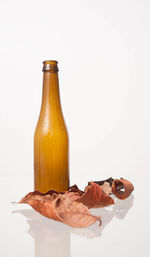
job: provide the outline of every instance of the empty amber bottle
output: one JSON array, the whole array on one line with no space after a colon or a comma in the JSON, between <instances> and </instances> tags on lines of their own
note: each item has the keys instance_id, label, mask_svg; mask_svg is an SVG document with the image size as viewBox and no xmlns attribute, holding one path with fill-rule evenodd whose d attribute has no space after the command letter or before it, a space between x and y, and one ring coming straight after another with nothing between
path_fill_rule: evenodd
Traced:
<instances>
[{"instance_id":1,"label":"empty amber bottle","mask_svg":"<svg viewBox=\"0 0 150 257\"><path fill-rule=\"evenodd\" d=\"M34 189L44 193L49 190L64 191L68 189L69 185L69 141L67 129L65 123L63 116L61 107L59 90L58 71L57 61L43 61L43 92L41 109L38 122L36 128L34 136Z\"/></svg>"}]
</instances>

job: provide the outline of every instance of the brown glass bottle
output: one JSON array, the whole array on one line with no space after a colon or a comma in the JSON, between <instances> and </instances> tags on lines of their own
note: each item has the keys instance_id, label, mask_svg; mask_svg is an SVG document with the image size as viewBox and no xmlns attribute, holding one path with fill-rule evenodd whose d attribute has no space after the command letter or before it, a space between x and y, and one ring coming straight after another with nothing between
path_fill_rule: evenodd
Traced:
<instances>
[{"instance_id":1,"label":"brown glass bottle","mask_svg":"<svg viewBox=\"0 0 150 257\"><path fill-rule=\"evenodd\" d=\"M59 91L58 70L57 61L43 61L43 92L41 109L39 119L36 128L34 136L34 189L44 193L52 189L58 191L64 191L68 189L69 185L69 141L67 129L65 123L63 116L61 107Z\"/></svg>"}]
</instances>

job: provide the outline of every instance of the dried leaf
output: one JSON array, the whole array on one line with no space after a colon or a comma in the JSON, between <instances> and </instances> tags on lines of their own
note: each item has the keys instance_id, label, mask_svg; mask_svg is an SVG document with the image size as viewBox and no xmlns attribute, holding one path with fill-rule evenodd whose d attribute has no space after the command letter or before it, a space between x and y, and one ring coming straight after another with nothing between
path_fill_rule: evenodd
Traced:
<instances>
[{"instance_id":1,"label":"dried leaf","mask_svg":"<svg viewBox=\"0 0 150 257\"><path fill-rule=\"evenodd\" d=\"M129 181L125 179L121 178L120 177L120 181L119 179L114 179L112 185L112 191L114 195L118 198L122 200L126 199L131 194L134 189L134 188L133 184Z\"/></svg>"},{"instance_id":2,"label":"dried leaf","mask_svg":"<svg viewBox=\"0 0 150 257\"><path fill-rule=\"evenodd\" d=\"M105 207L111 204L114 204L114 200L107 194L105 193L101 187L97 184L93 182L90 182L88 186L85 189L85 193L76 201L81 202L89 208L94 208Z\"/></svg>"},{"instance_id":3,"label":"dried leaf","mask_svg":"<svg viewBox=\"0 0 150 257\"><path fill-rule=\"evenodd\" d=\"M28 194L18 202L21 203L26 203L28 204L38 212L43 215L47 217L64 223L69 225L73 227L87 227L91 225L97 221L98 219L101 223L100 217L95 216L91 215L87 207L81 203L74 201L79 198L79 194L73 193L55 194L57 193L51 194L43 194L38 191L35 191Z\"/></svg>"},{"instance_id":4,"label":"dried leaf","mask_svg":"<svg viewBox=\"0 0 150 257\"><path fill-rule=\"evenodd\" d=\"M75 185L69 188L69 190L64 192L59 192L52 190L45 193L41 193L37 190L28 194L23 198L21 199L19 203L26 203L33 207L36 211L43 215L47 217L61 222L74 227L87 227L99 220L101 226L101 221L100 217L91 215L88 208L92 208L105 207L109 205L114 204L114 200L108 195L113 194L120 199L124 199L128 197L134 189L132 183L122 178L120 180L116 179L110 178L102 181L89 182L87 187L82 191Z\"/></svg>"}]
</instances>

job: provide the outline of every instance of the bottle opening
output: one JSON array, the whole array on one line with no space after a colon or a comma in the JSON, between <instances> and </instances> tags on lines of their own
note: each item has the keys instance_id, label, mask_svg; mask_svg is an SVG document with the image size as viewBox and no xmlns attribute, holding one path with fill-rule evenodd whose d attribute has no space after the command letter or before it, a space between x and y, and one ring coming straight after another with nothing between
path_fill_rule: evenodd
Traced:
<instances>
[{"instance_id":1,"label":"bottle opening","mask_svg":"<svg viewBox=\"0 0 150 257\"><path fill-rule=\"evenodd\" d=\"M47 61L43 61L43 70L41 71L48 71L57 72L58 71L58 67L57 63L59 63L55 60L45 60Z\"/></svg>"}]
</instances>

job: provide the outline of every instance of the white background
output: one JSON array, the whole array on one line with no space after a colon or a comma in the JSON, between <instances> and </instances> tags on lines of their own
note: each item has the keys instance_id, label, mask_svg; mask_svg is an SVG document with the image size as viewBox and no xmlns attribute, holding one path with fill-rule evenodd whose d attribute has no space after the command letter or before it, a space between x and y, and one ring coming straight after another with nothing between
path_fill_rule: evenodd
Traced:
<instances>
[{"instance_id":1,"label":"white background","mask_svg":"<svg viewBox=\"0 0 150 257\"><path fill-rule=\"evenodd\" d=\"M112 176L116 178L125 177L139 186L139 197L143 192L140 185L142 179L146 181L150 178L150 2L145 0L85 0L68 1L49 0L37 1L1 0L0 5L0 132L0 170L1 184L7 185L7 191L14 192L26 193L33 190L33 136L40 109L42 92L42 61L49 59L59 60L59 75L61 99L63 111L70 137L70 172L71 184L77 183L83 189L87 181L103 179ZM72 242L80 242L83 255L87 248L82 249L82 242L78 237ZM136 214L140 219L140 213L136 211L131 219L135 220ZM123 226L132 228L132 220ZM98 241L94 241L94 249L98 249ZM75 246L72 250L72 255L79 248ZM18 257L21 254L14 251L14 256ZM136 253L136 249L132 249L131 256ZM99 256L100 252L96 251L94 256ZM147 249L143 240L142 248ZM133 229L137 229L138 220ZM92 254L92 248L86 252ZM16 200L8 197L7 201ZM138 201L138 208L142 201ZM116 223L112 229L116 230ZM21 236L16 240L23 240ZM145 215L149 214L148 208ZM9 257L3 252L3 256ZM8 239L6 235L5 244ZM105 239L107 243L108 235ZM28 252L28 256L33 254ZM24 231L22 227L22 236Z\"/></svg>"}]
</instances>

